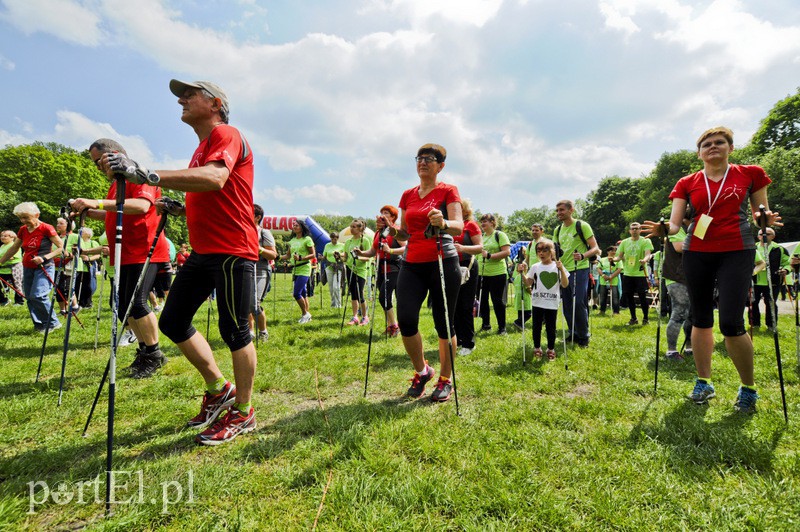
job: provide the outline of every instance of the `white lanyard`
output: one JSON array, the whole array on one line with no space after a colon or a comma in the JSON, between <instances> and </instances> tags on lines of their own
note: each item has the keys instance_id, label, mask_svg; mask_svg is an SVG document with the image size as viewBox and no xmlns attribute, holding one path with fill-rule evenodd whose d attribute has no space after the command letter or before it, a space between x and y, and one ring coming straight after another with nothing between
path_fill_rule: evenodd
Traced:
<instances>
[{"instance_id":1,"label":"white lanyard","mask_svg":"<svg viewBox=\"0 0 800 532\"><path fill-rule=\"evenodd\" d=\"M704 170L703 172L704 178L707 191L709 206L708 210L706 214L709 215L711 210L715 204L719 197L723 188L728 175L730 169L730 165L727 165L725 173L713 202L712 202L711 198L711 194L707 176Z\"/></svg>"}]
</instances>

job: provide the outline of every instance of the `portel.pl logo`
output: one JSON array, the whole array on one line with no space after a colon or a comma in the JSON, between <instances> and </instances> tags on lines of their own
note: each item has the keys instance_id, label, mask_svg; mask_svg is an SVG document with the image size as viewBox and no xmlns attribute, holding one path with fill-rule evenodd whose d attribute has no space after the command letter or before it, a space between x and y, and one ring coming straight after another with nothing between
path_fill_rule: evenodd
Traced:
<instances>
[{"instance_id":1,"label":"portel.pl logo","mask_svg":"<svg viewBox=\"0 0 800 532\"><path fill-rule=\"evenodd\" d=\"M134 471L110 471L109 497L112 504L148 504L161 506L161 513L169 513L169 508L176 504L194 504L194 476L192 470L188 470L185 478L178 480L167 480L154 485L147 485L142 469ZM35 514L38 507L49 502L58 505L83 504L99 504L105 502L105 490L101 493L100 475L91 480L81 481L61 481L52 486L45 481L33 480L27 483L29 504L28 514Z\"/></svg>"}]
</instances>

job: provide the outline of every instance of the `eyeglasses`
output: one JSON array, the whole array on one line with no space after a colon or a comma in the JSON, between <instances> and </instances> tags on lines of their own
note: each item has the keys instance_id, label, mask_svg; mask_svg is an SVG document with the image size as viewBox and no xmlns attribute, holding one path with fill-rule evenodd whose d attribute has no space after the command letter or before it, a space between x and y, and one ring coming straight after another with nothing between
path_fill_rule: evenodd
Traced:
<instances>
[{"instance_id":1,"label":"eyeglasses","mask_svg":"<svg viewBox=\"0 0 800 532\"><path fill-rule=\"evenodd\" d=\"M431 156L418 156L414 158L417 163L421 163L428 164L436 162L437 160L435 157Z\"/></svg>"}]
</instances>

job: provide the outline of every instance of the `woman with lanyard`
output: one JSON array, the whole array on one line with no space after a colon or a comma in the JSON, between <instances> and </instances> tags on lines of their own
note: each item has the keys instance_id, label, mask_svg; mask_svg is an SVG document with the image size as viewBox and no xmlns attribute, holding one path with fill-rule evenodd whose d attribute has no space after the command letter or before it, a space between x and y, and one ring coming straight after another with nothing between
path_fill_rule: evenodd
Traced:
<instances>
[{"instance_id":1,"label":"woman with lanyard","mask_svg":"<svg viewBox=\"0 0 800 532\"><path fill-rule=\"evenodd\" d=\"M491 296L492 303L498 324L498 335L506 335L506 309L505 296L508 274L505 260L510 254L510 241L507 235L501 231L497 231L495 217L491 214L484 214L480 220L483 233L483 248L481 261L482 295L480 303L480 312L482 320L482 330L487 331L491 330L489 307L489 297Z\"/></svg>"},{"instance_id":2,"label":"woman with lanyard","mask_svg":"<svg viewBox=\"0 0 800 532\"><path fill-rule=\"evenodd\" d=\"M351 297L353 316L347 325L365 325L369 324L365 300L365 288L369 258L358 257L355 251L368 249L371 244L368 237L364 236L365 222L360 219L355 219L351 222L350 229L351 237L345 244L345 255L347 268L346 277L349 284L349 292ZM360 312L361 318L358 318Z\"/></svg>"},{"instance_id":3,"label":"woman with lanyard","mask_svg":"<svg viewBox=\"0 0 800 532\"><path fill-rule=\"evenodd\" d=\"M469 272L468 280L462 284L459 291L454 314L454 323L459 355L470 355L475 347L475 338L473 308L479 280L478 265L474 257L482 252L482 236L480 228L474 219L471 203L468 199L462 199L461 204L464 229L462 233L454 237L454 244L459 256L459 265L463 268L467 268Z\"/></svg>"},{"instance_id":4,"label":"woman with lanyard","mask_svg":"<svg viewBox=\"0 0 800 532\"><path fill-rule=\"evenodd\" d=\"M359 256L369 258L378 255L379 261L377 275L377 296L385 313L387 326L385 333L390 337L395 337L400 333L393 306L393 299L400 267L400 256L406 251L405 242L391 235L384 236L384 231L378 231L375 235L372 246L368 251L356 251ZM395 225L398 215L398 209L390 205L381 206L380 214L377 218L377 223L385 226L387 221L389 225Z\"/></svg>"},{"instance_id":5,"label":"woman with lanyard","mask_svg":"<svg viewBox=\"0 0 800 532\"><path fill-rule=\"evenodd\" d=\"M323 256L326 263L325 272L330 293L331 305L332 308L342 308L342 288L344 264L344 244L339 243L339 234L334 231L329 234L331 241L327 243L323 251Z\"/></svg>"},{"instance_id":6,"label":"woman with lanyard","mask_svg":"<svg viewBox=\"0 0 800 532\"><path fill-rule=\"evenodd\" d=\"M312 271L310 261L315 255L315 248L308 229L301 220L294 220L292 227L293 237L289 243L289 251L280 258L288 261L291 257L293 268L293 296L303 313L298 323L303 324L311 321L312 317L309 311L309 300L307 296L307 283Z\"/></svg>"},{"instance_id":7,"label":"woman with lanyard","mask_svg":"<svg viewBox=\"0 0 800 532\"><path fill-rule=\"evenodd\" d=\"M36 204L31 202L23 202L14 208L13 213L23 224L12 244L0 258L0 263L7 263L19 249L23 249L23 293L28 302L28 309L36 331L43 333L48 327L50 331L58 329L61 325L47 300L54 273L53 258L60 255L63 245L53 226L39 220L40 211Z\"/></svg>"},{"instance_id":8,"label":"woman with lanyard","mask_svg":"<svg viewBox=\"0 0 800 532\"><path fill-rule=\"evenodd\" d=\"M446 149L438 144L426 144L419 148L415 158L420 184L404 192L400 201L400 227L391 227L393 234L408 235L408 241L397 285L398 319L404 347L410 358L415 371L407 396L414 398L422 397L425 386L436 375L425 359L422 338L418 328L420 311L426 296L430 298L434 322L438 337L438 350L440 366L440 377L431 398L434 402L448 401L453 389L451 379L452 371L450 352L456 349L453 325L454 312L461 278L453 236L463 231L460 197L456 187L438 181L438 175L445 167ZM450 330L447 330L445 310L449 311ZM442 259L442 271L438 270L440 254ZM442 288L442 276L445 284L444 295ZM379 222L378 231L384 229Z\"/></svg>"},{"instance_id":9,"label":"woman with lanyard","mask_svg":"<svg viewBox=\"0 0 800 532\"><path fill-rule=\"evenodd\" d=\"M754 380L752 339L746 334L743 313L747 300L755 253L755 244L749 218L751 213L757 225L760 221L759 205L764 205L767 225L781 226L779 215L768 209L767 187L771 181L762 168L755 166L728 164L728 158L734 148L732 131L724 127L715 127L704 132L697 141L698 157L704 162L704 170L681 178L671 192L672 206L668 232L673 235L679 232L688 202L692 208L692 218L683 247L683 268L689 293L692 321L692 344L697 374L694 388L688 398L697 404L704 404L716 395L711 379L711 359L714 348L713 326L714 320L714 287L720 286L718 303L720 330L724 336L727 353L737 370L741 383L735 405L736 410L743 413L755 413L757 397ZM661 224L649 220L644 225L649 235L663 236Z\"/></svg>"}]
</instances>

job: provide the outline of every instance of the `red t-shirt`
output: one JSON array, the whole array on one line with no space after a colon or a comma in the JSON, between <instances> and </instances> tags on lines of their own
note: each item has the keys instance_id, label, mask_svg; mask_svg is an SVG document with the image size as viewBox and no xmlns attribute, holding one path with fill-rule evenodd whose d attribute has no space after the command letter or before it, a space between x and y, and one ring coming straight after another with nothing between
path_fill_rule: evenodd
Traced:
<instances>
[{"instance_id":1,"label":"red t-shirt","mask_svg":"<svg viewBox=\"0 0 800 532\"><path fill-rule=\"evenodd\" d=\"M482 233L480 228L478 224L473 220L469 220L464 222L464 230L461 234L454 237L455 242L463 245L464 243L465 235L469 234L471 243L466 245L471 245L475 243L475 237L480 236ZM463 260L471 255L463 254L459 254L459 261Z\"/></svg>"},{"instance_id":2,"label":"red t-shirt","mask_svg":"<svg viewBox=\"0 0 800 532\"><path fill-rule=\"evenodd\" d=\"M447 205L461 201L457 187L440 182L437 186L422 199L419 195L419 186L405 191L402 196L399 205L404 212L405 223L410 237L406 246L405 260L410 263L432 262L437 260L437 243L435 238L425 238L424 232L429 223L428 212L434 208L441 210L447 219ZM453 237L442 233L442 243L445 258L456 255L453 245Z\"/></svg>"},{"instance_id":3,"label":"red t-shirt","mask_svg":"<svg viewBox=\"0 0 800 532\"><path fill-rule=\"evenodd\" d=\"M254 173L252 152L237 129L225 124L220 124L213 129L209 137L201 142L194 154L189 166L198 167L217 161L224 163L230 173L225 185L220 191L186 192L186 215L191 247L193 251L202 254L221 254L232 255L258 261L258 233L253 222L253 187ZM242 158L242 152L246 152L246 157Z\"/></svg>"},{"instance_id":4,"label":"red t-shirt","mask_svg":"<svg viewBox=\"0 0 800 532\"><path fill-rule=\"evenodd\" d=\"M30 269L37 269L39 266L32 262L34 257L38 256L42 257L52 251L52 244L49 238L57 234L54 227L41 221L40 224L31 232L28 231L27 226L23 225L17 233L18 237L22 240L23 257L22 262L23 266ZM43 264L47 263L47 260Z\"/></svg>"},{"instance_id":5,"label":"red t-shirt","mask_svg":"<svg viewBox=\"0 0 800 532\"><path fill-rule=\"evenodd\" d=\"M149 210L143 214L124 214L123 219L122 242L122 258L121 265L142 264L146 261L147 256L153 241L160 218L154 205L155 201L161 197L161 189L150 185L126 183L125 190L125 199L144 199L151 203ZM115 259L116 226L117 212L106 212L105 226L109 250L109 264L115 266ZM159 238L151 260L152 264L169 261L169 248L163 232ZM116 199L117 181L111 183L106 199L113 203Z\"/></svg>"},{"instance_id":6,"label":"red t-shirt","mask_svg":"<svg viewBox=\"0 0 800 532\"><path fill-rule=\"evenodd\" d=\"M682 178L678 181L670 195L670 199L681 198L687 200L694 210L694 216L690 225L684 245L684 251L715 252L733 251L756 248L750 223L751 218L750 195L771 183L770 179L762 168L757 166L731 164L723 189L709 213L709 200L705 182L704 173L700 171ZM707 214L713 218L703 239L699 239L693 235L697 222L702 214ZM715 182L708 179L708 183L712 203L723 181Z\"/></svg>"}]
</instances>

